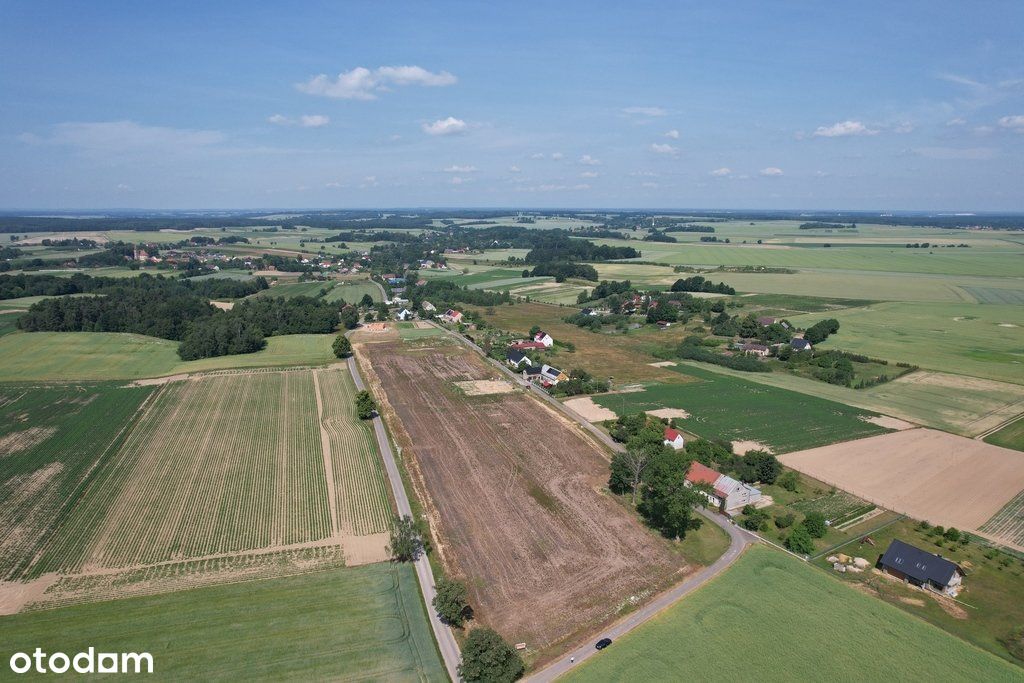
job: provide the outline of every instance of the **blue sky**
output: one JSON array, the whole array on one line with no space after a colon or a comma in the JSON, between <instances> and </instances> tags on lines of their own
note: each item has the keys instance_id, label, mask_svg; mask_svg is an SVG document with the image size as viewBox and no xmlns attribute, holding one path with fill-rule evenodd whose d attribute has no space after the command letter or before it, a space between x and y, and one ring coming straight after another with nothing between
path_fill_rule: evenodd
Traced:
<instances>
[{"instance_id":1,"label":"blue sky","mask_svg":"<svg viewBox=\"0 0 1024 683\"><path fill-rule=\"evenodd\" d=\"M0 208L197 208L451 206L1024 210L1024 4L1017 2L933 2L810 3L561 2L299 3L161 3L2 2L0 13Z\"/></svg>"}]
</instances>

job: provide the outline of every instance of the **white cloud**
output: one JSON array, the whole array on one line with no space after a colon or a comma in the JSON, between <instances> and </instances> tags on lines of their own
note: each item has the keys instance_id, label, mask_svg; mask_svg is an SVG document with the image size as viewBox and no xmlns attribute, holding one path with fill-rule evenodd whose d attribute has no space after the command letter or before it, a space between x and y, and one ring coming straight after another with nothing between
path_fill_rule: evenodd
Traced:
<instances>
[{"instance_id":1,"label":"white cloud","mask_svg":"<svg viewBox=\"0 0 1024 683\"><path fill-rule=\"evenodd\" d=\"M628 173L632 177L658 177L658 174L651 171L641 170L639 171L635 171Z\"/></svg>"},{"instance_id":2,"label":"white cloud","mask_svg":"<svg viewBox=\"0 0 1024 683\"><path fill-rule=\"evenodd\" d=\"M378 184L377 176L371 175L365 177L359 187L363 189L370 187L376 187Z\"/></svg>"},{"instance_id":3,"label":"white cloud","mask_svg":"<svg viewBox=\"0 0 1024 683\"><path fill-rule=\"evenodd\" d=\"M668 138L678 140L680 137L680 132L675 129L671 129L663 135Z\"/></svg>"},{"instance_id":4,"label":"white cloud","mask_svg":"<svg viewBox=\"0 0 1024 683\"><path fill-rule=\"evenodd\" d=\"M665 116L669 113L666 109L659 107L651 107L636 106L624 108L622 111L627 114L654 117L660 117Z\"/></svg>"},{"instance_id":5,"label":"white cloud","mask_svg":"<svg viewBox=\"0 0 1024 683\"><path fill-rule=\"evenodd\" d=\"M508 171L512 173L520 173L521 171L520 167L516 165L513 165L509 166Z\"/></svg>"},{"instance_id":6,"label":"white cloud","mask_svg":"<svg viewBox=\"0 0 1024 683\"><path fill-rule=\"evenodd\" d=\"M600 173L593 171L585 171L579 174L581 178L596 178L600 176Z\"/></svg>"},{"instance_id":7,"label":"white cloud","mask_svg":"<svg viewBox=\"0 0 1024 683\"><path fill-rule=\"evenodd\" d=\"M658 188L659 184L655 182L650 181L646 181L642 183L641 182L641 186L645 188Z\"/></svg>"},{"instance_id":8,"label":"white cloud","mask_svg":"<svg viewBox=\"0 0 1024 683\"><path fill-rule=\"evenodd\" d=\"M874 135L878 134L878 130L869 128L859 121L848 120L836 123L830 126L822 126L817 128L812 135L816 137L835 137L858 136Z\"/></svg>"},{"instance_id":9,"label":"white cloud","mask_svg":"<svg viewBox=\"0 0 1024 683\"><path fill-rule=\"evenodd\" d=\"M270 123L282 126L299 126L309 128L316 128L326 126L330 121L329 117L324 115L303 115L296 119L279 114L274 114L266 119Z\"/></svg>"},{"instance_id":10,"label":"white cloud","mask_svg":"<svg viewBox=\"0 0 1024 683\"><path fill-rule=\"evenodd\" d=\"M376 99L379 93L389 91L391 86L402 86L417 85L427 87L439 87L452 85L457 82L457 78L447 71L431 72L418 66L383 66L373 70L362 67L357 67L332 78L322 73L294 86L300 91L308 94L339 99L369 100Z\"/></svg>"},{"instance_id":11,"label":"white cloud","mask_svg":"<svg viewBox=\"0 0 1024 683\"><path fill-rule=\"evenodd\" d=\"M338 181L333 181L325 183L324 187L334 189L346 187L343 183Z\"/></svg>"},{"instance_id":12,"label":"white cloud","mask_svg":"<svg viewBox=\"0 0 1024 683\"><path fill-rule=\"evenodd\" d=\"M947 121L945 125L948 126L961 126L966 124L968 122L964 118L960 117L956 117Z\"/></svg>"},{"instance_id":13,"label":"white cloud","mask_svg":"<svg viewBox=\"0 0 1024 683\"><path fill-rule=\"evenodd\" d=\"M445 168L443 170L448 173L470 173L478 171L477 167L470 165L453 165Z\"/></svg>"},{"instance_id":14,"label":"white cloud","mask_svg":"<svg viewBox=\"0 0 1024 683\"><path fill-rule=\"evenodd\" d=\"M1001 117L998 121L998 126L1020 133L1024 133L1024 115L1015 115L1011 116L1007 116Z\"/></svg>"},{"instance_id":15,"label":"white cloud","mask_svg":"<svg viewBox=\"0 0 1024 683\"><path fill-rule=\"evenodd\" d=\"M772 177L776 177L784 175L783 170L777 167L767 167L760 170L759 172L761 176Z\"/></svg>"},{"instance_id":16,"label":"white cloud","mask_svg":"<svg viewBox=\"0 0 1024 683\"><path fill-rule=\"evenodd\" d=\"M554 192L578 190L589 190L591 185L584 183L574 185L570 185L551 183L534 186L527 186L515 188L517 191L526 192Z\"/></svg>"},{"instance_id":17,"label":"white cloud","mask_svg":"<svg viewBox=\"0 0 1024 683\"><path fill-rule=\"evenodd\" d=\"M660 154L675 156L678 154L678 148L666 143L664 144L654 143L649 146L650 151Z\"/></svg>"},{"instance_id":18,"label":"white cloud","mask_svg":"<svg viewBox=\"0 0 1024 683\"><path fill-rule=\"evenodd\" d=\"M545 155L542 153L535 153L530 156L530 159L537 160L541 160L545 158Z\"/></svg>"},{"instance_id":19,"label":"white cloud","mask_svg":"<svg viewBox=\"0 0 1024 683\"><path fill-rule=\"evenodd\" d=\"M588 154L583 154L579 160L579 163L583 165L593 166L600 165L601 161L595 158Z\"/></svg>"},{"instance_id":20,"label":"white cloud","mask_svg":"<svg viewBox=\"0 0 1024 683\"><path fill-rule=\"evenodd\" d=\"M466 183L470 179L459 176L454 176L448 181L453 185L460 185Z\"/></svg>"},{"instance_id":21,"label":"white cloud","mask_svg":"<svg viewBox=\"0 0 1024 683\"><path fill-rule=\"evenodd\" d=\"M330 121L329 117L324 115L302 115L299 120L299 126L310 128L316 128L326 126Z\"/></svg>"},{"instance_id":22,"label":"white cloud","mask_svg":"<svg viewBox=\"0 0 1024 683\"><path fill-rule=\"evenodd\" d=\"M561 160L564 158L564 154L560 152L555 152L550 155L551 160L557 160L555 161Z\"/></svg>"},{"instance_id":23,"label":"white cloud","mask_svg":"<svg viewBox=\"0 0 1024 683\"><path fill-rule=\"evenodd\" d=\"M431 123L426 123L422 124L422 130L429 135L442 136L465 133L468 128L468 124L463 120L449 116L445 119L438 120Z\"/></svg>"},{"instance_id":24,"label":"white cloud","mask_svg":"<svg viewBox=\"0 0 1024 683\"><path fill-rule=\"evenodd\" d=\"M721 167L710 172L710 175L717 177L724 177L728 176L732 174L732 170L727 167Z\"/></svg>"}]
</instances>

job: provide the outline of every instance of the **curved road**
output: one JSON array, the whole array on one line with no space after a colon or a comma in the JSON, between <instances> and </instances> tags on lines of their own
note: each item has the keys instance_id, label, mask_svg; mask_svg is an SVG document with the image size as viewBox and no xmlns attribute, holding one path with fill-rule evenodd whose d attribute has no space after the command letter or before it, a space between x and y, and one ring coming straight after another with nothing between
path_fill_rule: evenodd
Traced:
<instances>
[{"instance_id":1,"label":"curved road","mask_svg":"<svg viewBox=\"0 0 1024 683\"><path fill-rule=\"evenodd\" d=\"M588 643L566 653L557 661L533 673L524 680L536 683L554 680L598 652L594 647L594 643L603 638L617 639L649 620L688 594L727 569L743 552L751 544L758 541L758 537L735 525L721 515L698 508L700 514L726 531L730 538L730 545L727 551L711 565L702 569L679 584L660 595L639 609L593 635ZM500 363L486 356L481 348L461 335L434 323L438 327L481 354L489 362L518 383L529 387L538 398L546 401L581 426L614 451L623 451L624 447L560 401Z\"/></svg>"},{"instance_id":2,"label":"curved road","mask_svg":"<svg viewBox=\"0 0 1024 683\"><path fill-rule=\"evenodd\" d=\"M457 669L461 656L458 644L450 628L441 622L431 603L436 594L434 577L426 554L421 554L414 564L421 591L438 647L451 680L458 681ZM380 417L376 416L372 420L375 433L398 510L399 515L412 517L412 510L386 433ZM348 367L358 391L365 389L354 355L348 358Z\"/></svg>"}]
</instances>

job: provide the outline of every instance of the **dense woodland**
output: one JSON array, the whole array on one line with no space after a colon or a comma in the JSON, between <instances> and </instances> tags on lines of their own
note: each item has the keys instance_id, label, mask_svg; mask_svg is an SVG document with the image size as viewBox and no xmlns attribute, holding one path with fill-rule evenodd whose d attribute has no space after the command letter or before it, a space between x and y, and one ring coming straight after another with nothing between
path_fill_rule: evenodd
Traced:
<instances>
[{"instance_id":1,"label":"dense woodland","mask_svg":"<svg viewBox=\"0 0 1024 683\"><path fill-rule=\"evenodd\" d=\"M18 320L18 328L30 332L43 331L127 332L180 341L179 354L184 360L257 351L265 346L265 337L286 334L332 332L338 325L338 305L304 297L287 299L275 297L246 299L227 312L209 304L209 298L238 298L266 289L267 283L262 277L251 281L212 279L198 282L145 274L130 279L96 278L79 274L69 278L56 278L52 276L0 276L0 291L5 297L39 295L84 294L92 296L55 296L34 304Z\"/></svg>"}]
</instances>

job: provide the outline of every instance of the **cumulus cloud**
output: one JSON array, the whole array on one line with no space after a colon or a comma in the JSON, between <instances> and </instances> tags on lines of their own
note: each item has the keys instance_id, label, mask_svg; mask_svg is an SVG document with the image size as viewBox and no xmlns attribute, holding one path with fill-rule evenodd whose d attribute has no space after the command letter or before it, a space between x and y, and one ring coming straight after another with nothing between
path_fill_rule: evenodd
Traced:
<instances>
[{"instance_id":1,"label":"cumulus cloud","mask_svg":"<svg viewBox=\"0 0 1024 683\"><path fill-rule=\"evenodd\" d=\"M760 170L759 173L761 176L770 177L776 177L784 175L783 169L776 167L767 167Z\"/></svg>"},{"instance_id":2,"label":"cumulus cloud","mask_svg":"<svg viewBox=\"0 0 1024 683\"><path fill-rule=\"evenodd\" d=\"M555 152L550 155L551 160L557 160L555 161L561 160L564 158L564 154L560 152Z\"/></svg>"},{"instance_id":3,"label":"cumulus cloud","mask_svg":"<svg viewBox=\"0 0 1024 683\"><path fill-rule=\"evenodd\" d=\"M654 143L649 146L650 151L659 154L674 156L678 155L678 149L675 147L669 144Z\"/></svg>"},{"instance_id":4,"label":"cumulus cloud","mask_svg":"<svg viewBox=\"0 0 1024 683\"><path fill-rule=\"evenodd\" d=\"M449 116L445 119L441 119L430 123L426 123L422 124L422 130L429 135L438 136L442 136L465 133L468 128L468 124L463 120Z\"/></svg>"},{"instance_id":5,"label":"cumulus cloud","mask_svg":"<svg viewBox=\"0 0 1024 683\"><path fill-rule=\"evenodd\" d=\"M878 134L878 130L869 128L859 121L848 120L836 123L830 126L822 126L817 128L812 135L816 137L836 137L859 136L874 135Z\"/></svg>"},{"instance_id":6,"label":"cumulus cloud","mask_svg":"<svg viewBox=\"0 0 1024 683\"><path fill-rule=\"evenodd\" d=\"M369 176L365 176L362 183L358 186L363 189L370 187L376 187L378 184L377 176L371 175Z\"/></svg>"},{"instance_id":7,"label":"cumulus cloud","mask_svg":"<svg viewBox=\"0 0 1024 683\"><path fill-rule=\"evenodd\" d=\"M581 178L595 178L599 177L600 173L593 171L585 171L579 174Z\"/></svg>"},{"instance_id":8,"label":"cumulus cloud","mask_svg":"<svg viewBox=\"0 0 1024 683\"><path fill-rule=\"evenodd\" d=\"M721 167L710 172L710 175L717 177L724 177L728 176L732 174L732 170L727 167Z\"/></svg>"},{"instance_id":9,"label":"cumulus cloud","mask_svg":"<svg viewBox=\"0 0 1024 683\"><path fill-rule=\"evenodd\" d=\"M669 113L666 109L659 107L634 106L625 108L622 110L625 114L653 117L660 117L665 116Z\"/></svg>"},{"instance_id":10,"label":"cumulus cloud","mask_svg":"<svg viewBox=\"0 0 1024 683\"><path fill-rule=\"evenodd\" d=\"M1007 116L1001 117L998 121L998 125L1003 128L1011 130L1020 133L1024 133L1024 115L1015 115L1011 116Z\"/></svg>"},{"instance_id":11,"label":"cumulus cloud","mask_svg":"<svg viewBox=\"0 0 1024 683\"><path fill-rule=\"evenodd\" d=\"M470 173L478 171L477 167L470 165L452 165L444 168L443 170L448 173Z\"/></svg>"},{"instance_id":12,"label":"cumulus cloud","mask_svg":"<svg viewBox=\"0 0 1024 683\"><path fill-rule=\"evenodd\" d=\"M680 137L680 133L677 129L673 129L666 132L664 136L668 138L678 140Z\"/></svg>"},{"instance_id":13,"label":"cumulus cloud","mask_svg":"<svg viewBox=\"0 0 1024 683\"><path fill-rule=\"evenodd\" d=\"M962 126L967 123L966 119L961 117L957 117L947 121L945 125L948 126Z\"/></svg>"},{"instance_id":14,"label":"cumulus cloud","mask_svg":"<svg viewBox=\"0 0 1024 683\"><path fill-rule=\"evenodd\" d=\"M594 166L601 164L600 160L597 159L588 154L584 154L579 158L579 163L583 165Z\"/></svg>"},{"instance_id":15,"label":"cumulus cloud","mask_svg":"<svg viewBox=\"0 0 1024 683\"><path fill-rule=\"evenodd\" d=\"M458 78L446 71L432 72L418 66L383 66L372 70L361 66L339 74L334 79L325 74L316 75L304 82L296 84L296 89L307 94L340 99L371 100L376 99L379 93L390 91L392 87L416 85L426 87L441 87L455 84Z\"/></svg>"},{"instance_id":16,"label":"cumulus cloud","mask_svg":"<svg viewBox=\"0 0 1024 683\"><path fill-rule=\"evenodd\" d=\"M521 171L520 167L516 165L513 165L509 166L508 171L512 173L520 173Z\"/></svg>"}]
</instances>

